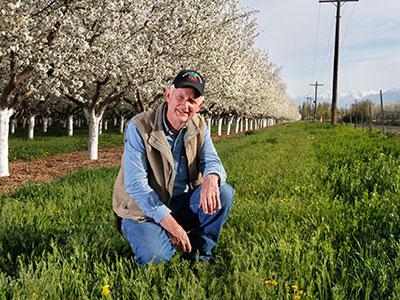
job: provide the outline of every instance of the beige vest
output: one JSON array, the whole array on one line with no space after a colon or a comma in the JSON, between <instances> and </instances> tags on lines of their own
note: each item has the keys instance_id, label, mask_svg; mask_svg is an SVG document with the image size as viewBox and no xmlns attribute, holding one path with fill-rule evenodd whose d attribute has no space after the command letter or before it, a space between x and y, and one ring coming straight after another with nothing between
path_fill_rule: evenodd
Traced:
<instances>
[{"instance_id":1,"label":"beige vest","mask_svg":"<svg viewBox=\"0 0 400 300\"><path fill-rule=\"evenodd\" d=\"M137 124L146 149L148 168L148 182L150 187L155 191L159 198L165 205L169 205L174 185L175 176L174 169L174 163L170 147L165 135L162 115L166 101L154 110L148 111L137 115L132 118ZM189 183L191 190L202 183L202 177L198 169L198 161L204 138L205 123L204 118L196 114L187 124L186 132L184 138L184 142L188 164ZM120 217L133 219L140 222L150 220L138 206L133 198L126 193L124 181L124 155L122 155L121 163L121 167L114 186L113 199L113 211Z\"/></svg>"}]
</instances>

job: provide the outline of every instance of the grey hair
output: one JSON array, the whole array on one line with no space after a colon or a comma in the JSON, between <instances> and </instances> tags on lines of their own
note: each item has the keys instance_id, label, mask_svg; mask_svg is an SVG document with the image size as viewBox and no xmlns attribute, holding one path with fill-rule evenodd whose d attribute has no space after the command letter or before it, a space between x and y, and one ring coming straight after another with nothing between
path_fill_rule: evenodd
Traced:
<instances>
[{"instance_id":1,"label":"grey hair","mask_svg":"<svg viewBox=\"0 0 400 300\"><path fill-rule=\"evenodd\" d=\"M173 83L170 87L170 93L172 93L175 88L175 86ZM200 95L201 100L202 102L205 98L205 97Z\"/></svg>"}]
</instances>

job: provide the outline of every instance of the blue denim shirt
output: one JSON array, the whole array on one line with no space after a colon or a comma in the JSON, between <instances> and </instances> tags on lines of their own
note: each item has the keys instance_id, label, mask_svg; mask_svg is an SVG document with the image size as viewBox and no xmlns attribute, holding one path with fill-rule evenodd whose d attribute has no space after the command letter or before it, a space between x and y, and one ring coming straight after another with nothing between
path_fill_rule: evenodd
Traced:
<instances>
[{"instance_id":1,"label":"blue denim shirt","mask_svg":"<svg viewBox=\"0 0 400 300\"><path fill-rule=\"evenodd\" d=\"M134 199L141 210L148 216L158 223L164 219L171 211L159 198L152 188L148 185L147 172L148 168L145 147L138 127L135 121L132 120L128 125L125 133L124 154L125 184L126 192ZM187 161L184 144L184 135L186 131L186 126L180 130L176 137L168 128L165 121L165 114L163 114L163 118L166 136L169 143L174 161L175 177L173 192L173 197L181 194L189 190L189 183ZM218 175L220 179L220 185L224 184L226 180L226 173L213 144L208 128L206 125L203 146L200 153L200 158L199 169L203 177L210 173L214 173Z\"/></svg>"}]
</instances>

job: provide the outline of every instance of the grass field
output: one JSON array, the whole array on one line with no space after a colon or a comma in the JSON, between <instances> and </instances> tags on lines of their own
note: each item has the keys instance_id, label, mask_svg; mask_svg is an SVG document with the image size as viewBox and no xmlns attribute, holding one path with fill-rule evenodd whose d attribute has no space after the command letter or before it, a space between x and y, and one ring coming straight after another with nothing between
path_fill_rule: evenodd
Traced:
<instances>
[{"instance_id":1,"label":"grass field","mask_svg":"<svg viewBox=\"0 0 400 300\"><path fill-rule=\"evenodd\" d=\"M48 128L48 132L44 133L42 129L42 126L38 125L35 128L35 134L32 140L28 139L27 128L17 127L15 134L9 134L9 161L24 160L30 160L36 158L42 158L59 154L77 151L88 151L88 126L84 125L74 128L74 135L70 137L67 136L67 129L57 122ZM99 134L99 148L109 148L123 146L123 140L122 135L119 131L119 126L114 126L110 124L107 131L103 130L103 134Z\"/></svg>"},{"instance_id":2,"label":"grass field","mask_svg":"<svg viewBox=\"0 0 400 300\"><path fill-rule=\"evenodd\" d=\"M300 122L278 126L217 142L216 147L228 173L228 181L236 190L235 203L214 253L215 260L206 268L199 264L190 265L176 255L168 264L138 268L134 265L132 251L124 238L114 230L111 206L112 187L119 168L86 170L44 184L27 186L7 195L1 195L0 230L0 299L400 299L400 214L400 140L383 138L379 132L372 133L343 126Z\"/></svg>"}]
</instances>

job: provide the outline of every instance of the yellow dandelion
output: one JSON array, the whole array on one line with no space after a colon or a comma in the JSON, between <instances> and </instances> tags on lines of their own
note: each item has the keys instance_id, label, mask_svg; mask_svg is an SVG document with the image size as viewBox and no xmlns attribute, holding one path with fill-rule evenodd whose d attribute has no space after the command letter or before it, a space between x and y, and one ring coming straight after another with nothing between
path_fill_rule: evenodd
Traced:
<instances>
[{"instance_id":1,"label":"yellow dandelion","mask_svg":"<svg viewBox=\"0 0 400 300\"><path fill-rule=\"evenodd\" d=\"M254 192L252 193L257 194L257 191L255 190L252 191Z\"/></svg>"},{"instance_id":2,"label":"yellow dandelion","mask_svg":"<svg viewBox=\"0 0 400 300\"><path fill-rule=\"evenodd\" d=\"M301 296L297 295L294 295L293 298L296 299L301 299Z\"/></svg>"},{"instance_id":3,"label":"yellow dandelion","mask_svg":"<svg viewBox=\"0 0 400 300\"><path fill-rule=\"evenodd\" d=\"M266 284L270 284L274 286L278 285L278 282L274 280L269 280L265 281Z\"/></svg>"},{"instance_id":4,"label":"yellow dandelion","mask_svg":"<svg viewBox=\"0 0 400 300\"><path fill-rule=\"evenodd\" d=\"M21 259L21 256L19 255L16 257L19 259Z\"/></svg>"},{"instance_id":5,"label":"yellow dandelion","mask_svg":"<svg viewBox=\"0 0 400 300\"><path fill-rule=\"evenodd\" d=\"M296 290L298 289L298 286L294 285L291 286L291 287Z\"/></svg>"},{"instance_id":6,"label":"yellow dandelion","mask_svg":"<svg viewBox=\"0 0 400 300\"><path fill-rule=\"evenodd\" d=\"M273 234L277 236L280 235L276 232Z\"/></svg>"},{"instance_id":7,"label":"yellow dandelion","mask_svg":"<svg viewBox=\"0 0 400 300\"><path fill-rule=\"evenodd\" d=\"M33 291L33 296L36 297L38 295L34 292Z\"/></svg>"},{"instance_id":8,"label":"yellow dandelion","mask_svg":"<svg viewBox=\"0 0 400 300\"><path fill-rule=\"evenodd\" d=\"M107 296L110 292L109 287L110 289L110 285L104 285L102 290L101 294Z\"/></svg>"},{"instance_id":9,"label":"yellow dandelion","mask_svg":"<svg viewBox=\"0 0 400 300\"><path fill-rule=\"evenodd\" d=\"M296 186L296 188L295 188L297 191L300 190L300 186Z\"/></svg>"}]
</instances>

